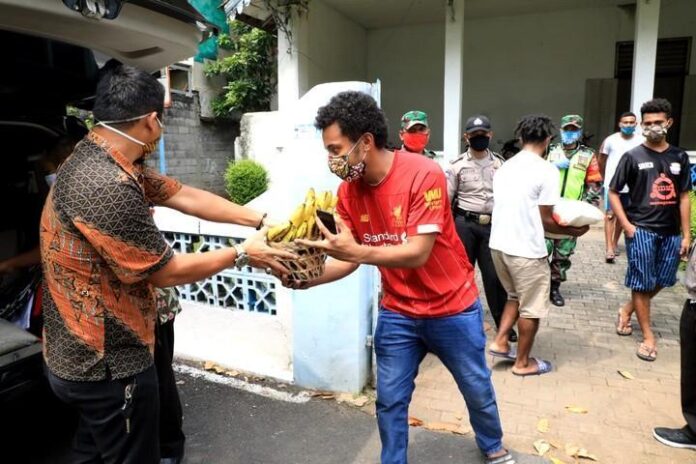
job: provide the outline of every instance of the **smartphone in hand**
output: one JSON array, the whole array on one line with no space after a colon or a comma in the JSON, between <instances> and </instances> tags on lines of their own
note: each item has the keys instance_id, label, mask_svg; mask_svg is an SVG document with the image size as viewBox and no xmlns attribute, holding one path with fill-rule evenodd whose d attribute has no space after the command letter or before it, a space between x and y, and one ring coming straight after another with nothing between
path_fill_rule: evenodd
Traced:
<instances>
[{"instance_id":1,"label":"smartphone in hand","mask_svg":"<svg viewBox=\"0 0 696 464\"><path fill-rule=\"evenodd\" d=\"M333 234L337 234L337 228L335 220L332 214L328 212L321 210L317 210L316 213L319 218L326 228Z\"/></svg>"}]
</instances>

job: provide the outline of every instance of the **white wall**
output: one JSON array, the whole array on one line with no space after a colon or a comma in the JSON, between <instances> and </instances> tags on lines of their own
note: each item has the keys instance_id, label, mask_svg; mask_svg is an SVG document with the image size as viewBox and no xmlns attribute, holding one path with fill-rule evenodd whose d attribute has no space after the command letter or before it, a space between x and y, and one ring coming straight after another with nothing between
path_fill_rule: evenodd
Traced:
<instances>
[{"instance_id":1,"label":"white wall","mask_svg":"<svg viewBox=\"0 0 696 464\"><path fill-rule=\"evenodd\" d=\"M659 30L659 36L662 38L673 37L692 37L690 65L690 75L696 75L696 1L692 0L662 0L661 12ZM631 29L631 34L633 33L633 29ZM631 36L628 40L632 40Z\"/></svg>"},{"instance_id":2,"label":"white wall","mask_svg":"<svg viewBox=\"0 0 696 464\"><path fill-rule=\"evenodd\" d=\"M634 40L633 12L630 8L600 7L510 16L472 19L465 21L463 120L475 113L483 113L492 118L496 142L512 138L515 125L519 117L532 112L544 112L558 122L562 115L571 112L583 113L585 102L585 80L592 78L614 78L615 46L617 41ZM390 122L391 140L396 140L400 115L410 109L421 109L429 114L432 124L431 148L442 149L444 17L443 22L372 30L368 31L368 53L367 80L382 79L382 102ZM696 36L696 0L662 0L659 37ZM696 37L692 46L691 74L696 74Z\"/></svg>"},{"instance_id":3,"label":"white wall","mask_svg":"<svg viewBox=\"0 0 696 464\"><path fill-rule=\"evenodd\" d=\"M585 98L585 81L589 78L613 77L615 48L621 21L616 8L601 8L544 13L469 21L465 24L463 113L467 115L480 112L489 116L494 126L496 140L512 139L516 121L525 114L539 112L548 114L556 123L564 113L583 113Z\"/></svg>"},{"instance_id":4,"label":"white wall","mask_svg":"<svg viewBox=\"0 0 696 464\"><path fill-rule=\"evenodd\" d=\"M372 30L368 34L367 80L371 82L379 78L382 82L382 106L389 120L390 141L397 143L401 115L410 110L421 110L428 114L432 133L430 148L439 151L442 147L444 68L444 18L442 24L423 24Z\"/></svg>"},{"instance_id":5,"label":"white wall","mask_svg":"<svg viewBox=\"0 0 696 464\"><path fill-rule=\"evenodd\" d=\"M367 43L367 32L364 28L321 1L313 1L309 9L308 20L308 28L309 38L306 52L307 77L308 87L304 92L318 84L339 81L364 81L366 77L367 61L366 57Z\"/></svg>"}]
</instances>

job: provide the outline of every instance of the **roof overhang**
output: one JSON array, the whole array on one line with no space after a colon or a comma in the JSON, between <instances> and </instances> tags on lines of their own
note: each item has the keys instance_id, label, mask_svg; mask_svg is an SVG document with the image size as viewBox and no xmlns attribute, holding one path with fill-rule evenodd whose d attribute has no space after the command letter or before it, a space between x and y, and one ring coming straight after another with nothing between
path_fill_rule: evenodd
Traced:
<instances>
[{"instance_id":1,"label":"roof overhang","mask_svg":"<svg viewBox=\"0 0 696 464\"><path fill-rule=\"evenodd\" d=\"M201 34L194 21L183 21L181 17L129 3L125 3L118 17L113 20L88 18L67 8L59 1L33 0L1 0L0 5L0 29L51 39L95 50L126 63L148 71L153 71L196 54Z\"/></svg>"}]
</instances>

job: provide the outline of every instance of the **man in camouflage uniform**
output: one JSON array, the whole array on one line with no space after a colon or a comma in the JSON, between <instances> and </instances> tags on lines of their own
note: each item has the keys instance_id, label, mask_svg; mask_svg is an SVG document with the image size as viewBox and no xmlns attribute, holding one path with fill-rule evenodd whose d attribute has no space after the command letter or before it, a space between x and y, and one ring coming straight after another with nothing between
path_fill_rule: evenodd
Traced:
<instances>
[{"instance_id":1,"label":"man in camouflage uniform","mask_svg":"<svg viewBox=\"0 0 696 464\"><path fill-rule=\"evenodd\" d=\"M561 197L572 200L583 200L598 207L601 196L602 179L596 154L594 150L581 143L582 138L583 118L578 115L566 115L561 120L561 143L550 145L547 159L558 168L560 176L560 187ZM567 279L567 272L571 265L570 257L574 252L576 245L576 237L561 239L546 239L549 254L551 271L551 285L550 298L552 303L557 306L563 306L565 302L560 292L560 284Z\"/></svg>"},{"instance_id":2,"label":"man in camouflage uniform","mask_svg":"<svg viewBox=\"0 0 696 464\"><path fill-rule=\"evenodd\" d=\"M427 114L425 112L414 110L404 114L401 119L401 128L399 135L402 142L402 149L414 153L422 154L431 159L435 158L436 154L434 151L425 149L429 141L430 131Z\"/></svg>"}]
</instances>

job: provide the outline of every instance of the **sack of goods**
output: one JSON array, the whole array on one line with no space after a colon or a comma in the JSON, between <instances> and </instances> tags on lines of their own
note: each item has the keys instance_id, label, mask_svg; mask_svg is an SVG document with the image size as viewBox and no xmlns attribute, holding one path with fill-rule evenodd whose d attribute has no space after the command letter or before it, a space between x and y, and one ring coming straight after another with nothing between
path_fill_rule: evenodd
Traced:
<instances>
[{"instance_id":1,"label":"sack of goods","mask_svg":"<svg viewBox=\"0 0 696 464\"><path fill-rule=\"evenodd\" d=\"M302 246L293 241L297 239L318 240L322 237L316 222L316 214L318 210L333 214L338 200L329 190L317 195L312 187L306 195L305 201L296 208L289 220L269 229L267 233L268 246L289 251L299 256L299 259L291 259L277 258L290 272L290 279L300 282L312 280L322 275L324 271L324 264L327 257L326 253L317 248Z\"/></svg>"},{"instance_id":2,"label":"sack of goods","mask_svg":"<svg viewBox=\"0 0 696 464\"><path fill-rule=\"evenodd\" d=\"M600 209L586 202L561 198L558 203L554 206L553 214L553 218L558 225L567 226L580 227L587 226L603 221L604 215ZM570 238L570 235L546 232L545 235L547 238L556 239Z\"/></svg>"}]
</instances>

